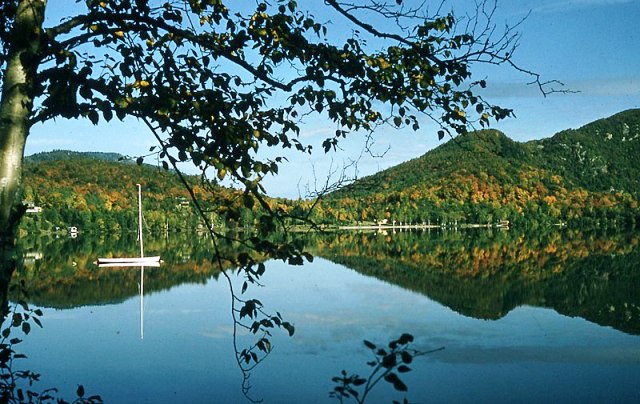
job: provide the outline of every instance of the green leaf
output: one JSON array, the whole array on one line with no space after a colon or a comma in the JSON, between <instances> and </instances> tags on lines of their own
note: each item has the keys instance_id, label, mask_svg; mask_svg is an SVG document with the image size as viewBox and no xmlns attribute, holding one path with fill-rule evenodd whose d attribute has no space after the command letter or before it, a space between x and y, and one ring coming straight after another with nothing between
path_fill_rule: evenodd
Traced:
<instances>
[{"instance_id":1,"label":"green leaf","mask_svg":"<svg viewBox=\"0 0 640 404\"><path fill-rule=\"evenodd\" d=\"M76 393L78 397L82 398L84 396L85 392L84 387L82 385L78 385L78 387Z\"/></svg>"},{"instance_id":2,"label":"green leaf","mask_svg":"<svg viewBox=\"0 0 640 404\"><path fill-rule=\"evenodd\" d=\"M376 345L371 342L367 340L364 340L363 342L366 347L372 350L375 350L377 348Z\"/></svg>"}]
</instances>

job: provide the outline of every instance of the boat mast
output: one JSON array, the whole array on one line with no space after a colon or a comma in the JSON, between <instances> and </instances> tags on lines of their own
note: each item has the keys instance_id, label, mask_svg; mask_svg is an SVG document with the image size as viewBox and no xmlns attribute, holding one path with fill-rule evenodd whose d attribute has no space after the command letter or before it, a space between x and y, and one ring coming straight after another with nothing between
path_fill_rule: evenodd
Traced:
<instances>
[{"instance_id":1,"label":"boat mast","mask_svg":"<svg viewBox=\"0 0 640 404\"><path fill-rule=\"evenodd\" d=\"M138 235L140 243L140 257L144 257L143 235L142 226L142 213L141 190L141 186L140 184L136 184L138 189Z\"/></svg>"}]
</instances>

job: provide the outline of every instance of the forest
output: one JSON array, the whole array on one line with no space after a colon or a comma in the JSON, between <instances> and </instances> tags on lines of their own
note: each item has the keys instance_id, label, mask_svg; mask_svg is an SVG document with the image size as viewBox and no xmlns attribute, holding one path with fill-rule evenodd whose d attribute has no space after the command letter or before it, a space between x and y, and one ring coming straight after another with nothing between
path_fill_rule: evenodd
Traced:
<instances>
[{"instance_id":1,"label":"forest","mask_svg":"<svg viewBox=\"0 0 640 404\"><path fill-rule=\"evenodd\" d=\"M316 213L319 221L334 220L338 222L379 222L428 223L448 226L454 223L492 224L500 220L509 220L512 224L529 227L556 225L611 227L634 227L639 224L640 168L636 157L640 154L640 110L629 110L589 124L579 129L563 131L550 138L523 143L515 142L497 130L476 131L453 139L420 157L360 180L328 196Z\"/></svg>"},{"instance_id":2,"label":"forest","mask_svg":"<svg viewBox=\"0 0 640 404\"><path fill-rule=\"evenodd\" d=\"M382 223L428 224L446 227L461 224L492 224L505 219L515 226L531 228L558 225L574 227L637 227L640 220L640 167L636 158L640 153L640 110L629 110L574 130L563 131L550 138L519 144L497 130L482 130L452 139L418 158L358 180L318 201L304 200L266 199L269 208L285 217L285 223L296 224L295 216L306 217L318 225L333 226ZM175 172L154 165L140 164L113 153L86 153L56 151L29 156L25 163L24 202L42 211L26 215L21 227L24 232L48 232L63 231L72 226L88 232L118 232L136 229L136 184L141 183L144 191L143 208L146 227L157 230L178 231L198 229L202 223L193 206L191 196ZM246 193L205 181L196 176L186 176L186 180L213 226L228 228L250 228L256 225L266 213L263 206Z\"/></svg>"},{"instance_id":3,"label":"forest","mask_svg":"<svg viewBox=\"0 0 640 404\"><path fill-rule=\"evenodd\" d=\"M202 223L193 206L190 194L175 172L147 164L138 165L131 159L112 153L84 153L58 150L26 157L25 166L25 181L23 201L39 212L27 213L21 224L21 230L29 232L66 232L70 226L86 232L124 232L137 230L137 184L142 184L143 198L144 226L148 229L160 231L178 231L201 228ZM244 195L240 192L205 182L196 176L186 176L185 180L203 206L211 224L236 227L251 223L254 214L243 206Z\"/></svg>"}]
</instances>

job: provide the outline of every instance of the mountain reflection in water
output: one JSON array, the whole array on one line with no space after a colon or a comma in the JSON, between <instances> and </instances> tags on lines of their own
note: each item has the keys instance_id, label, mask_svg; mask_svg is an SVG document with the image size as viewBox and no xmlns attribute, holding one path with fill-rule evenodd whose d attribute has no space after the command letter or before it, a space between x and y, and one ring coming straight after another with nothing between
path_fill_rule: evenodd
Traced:
<instances>
[{"instance_id":1,"label":"mountain reflection in water","mask_svg":"<svg viewBox=\"0 0 640 404\"><path fill-rule=\"evenodd\" d=\"M248 293L297 326L293 338L274 333L274 351L253 373L251 396L270 402L330 402L331 378L343 370L365 374L368 359L361 340L366 339L382 344L406 331L416 336L418 347L427 350L443 346L446 350L417 360L404 380L410 388L406 396L412 402L460 401L472 396L476 402L509 401L639 401L636 383L640 376L640 282L638 234L586 234L568 231L524 234L513 232L408 232L396 234L346 233L304 236L307 247L319 260L299 268L271 261L261 287L250 287ZM75 239L37 239L24 241L25 266L14 275L13 282L24 280L29 290L30 304L45 308L44 328L29 335L23 344L31 367L42 374L46 384L71 389L81 382L110 402L212 402L234 402L247 400L240 393L241 376L234 362L230 336L229 293L224 282L218 282L218 268L211 264L207 240L187 237L145 241L148 253L160 252L165 262L162 267L145 270L145 340L140 342L137 328L139 269L98 269L92 262L98 255L123 255L136 251L133 239L94 239L85 235ZM405 397L387 386L380 386L370 402L387 402Z\"/></svg>"}]
</instances>

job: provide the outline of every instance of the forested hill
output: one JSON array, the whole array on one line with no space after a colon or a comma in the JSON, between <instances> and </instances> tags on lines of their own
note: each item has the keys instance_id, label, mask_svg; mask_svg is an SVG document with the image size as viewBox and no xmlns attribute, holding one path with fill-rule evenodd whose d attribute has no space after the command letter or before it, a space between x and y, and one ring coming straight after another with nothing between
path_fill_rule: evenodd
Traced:
<instances>
[{"instance_id":1,"label":"forested hill","mask_svg":"<svg viewBox=\"0 0 640 404\"><path fill-rule=\"evenodd\" d=\"M595 191L603 191L618 190L636 193L640 192L640 108L622 112L608 118L595 121L576 130L565 130L548 139L528 143L532 149L532 153L541 166L563 176L571 184Z\"/></svg>"},{"instance_id":2,"label":"forested hill","mask_svg":"<svg viewBox=\"0 0 640 404\"><path fill-rule=\"evenodd\" d=\"M81 152L66 150L56 150L49 152L43 152L24 157L26 162L38 162L55 161L66 160L76 158L84 159L88 158L93 159L113 162L124 161L131 162L131 160L126 159L126 157L118 153L98 152Z\"/></svg>"},{"instance_id":3,"label":"forested hill","mask_svg":"<svg viewBox=\"0 0 640 404\"><path fill-rule=\"evenodd\" d=\"M137 183L142 185L145 222L149 227L177 229L193 228L200 223L191 206L189 194L175 173L158 167L144 164L138 165L127 159L120 161L122 156L115 153L84 153L65 151L55 151L48 153L41 153L25 158L24 187L23 200L42 209L37 213L27 213L21 227L30 230L45 231L76 226L82 231L117 231L136 228L137 218ZM186 177L204 203L212 203L217 198L234 199L233 191L220 187L213 187L213 192L203 190L198 177ZM216 215L212 213L211 218L215 223Z\"/></svg>"},{"instance_id":4,"label":"forested hill","mask_svg":"<svg viewBox=\"0 0 640 404\"><path fill-rule=\"evenodd\" d=\"M485 223L503 219L524 223L580 222L618 224L635 224L638 219L638 201L640 183L640 110L628 110L608 118L599 120L574 130L565 130L548 139L523 143L513 141L497 130L483 130L453 139L420 157L359 180L347 187L330 195L322 206L319 215L327 220L346 221L372 221L386 219L415 223L428 222L435 223L450 222Z\"/></svg>"}]
</instances>

